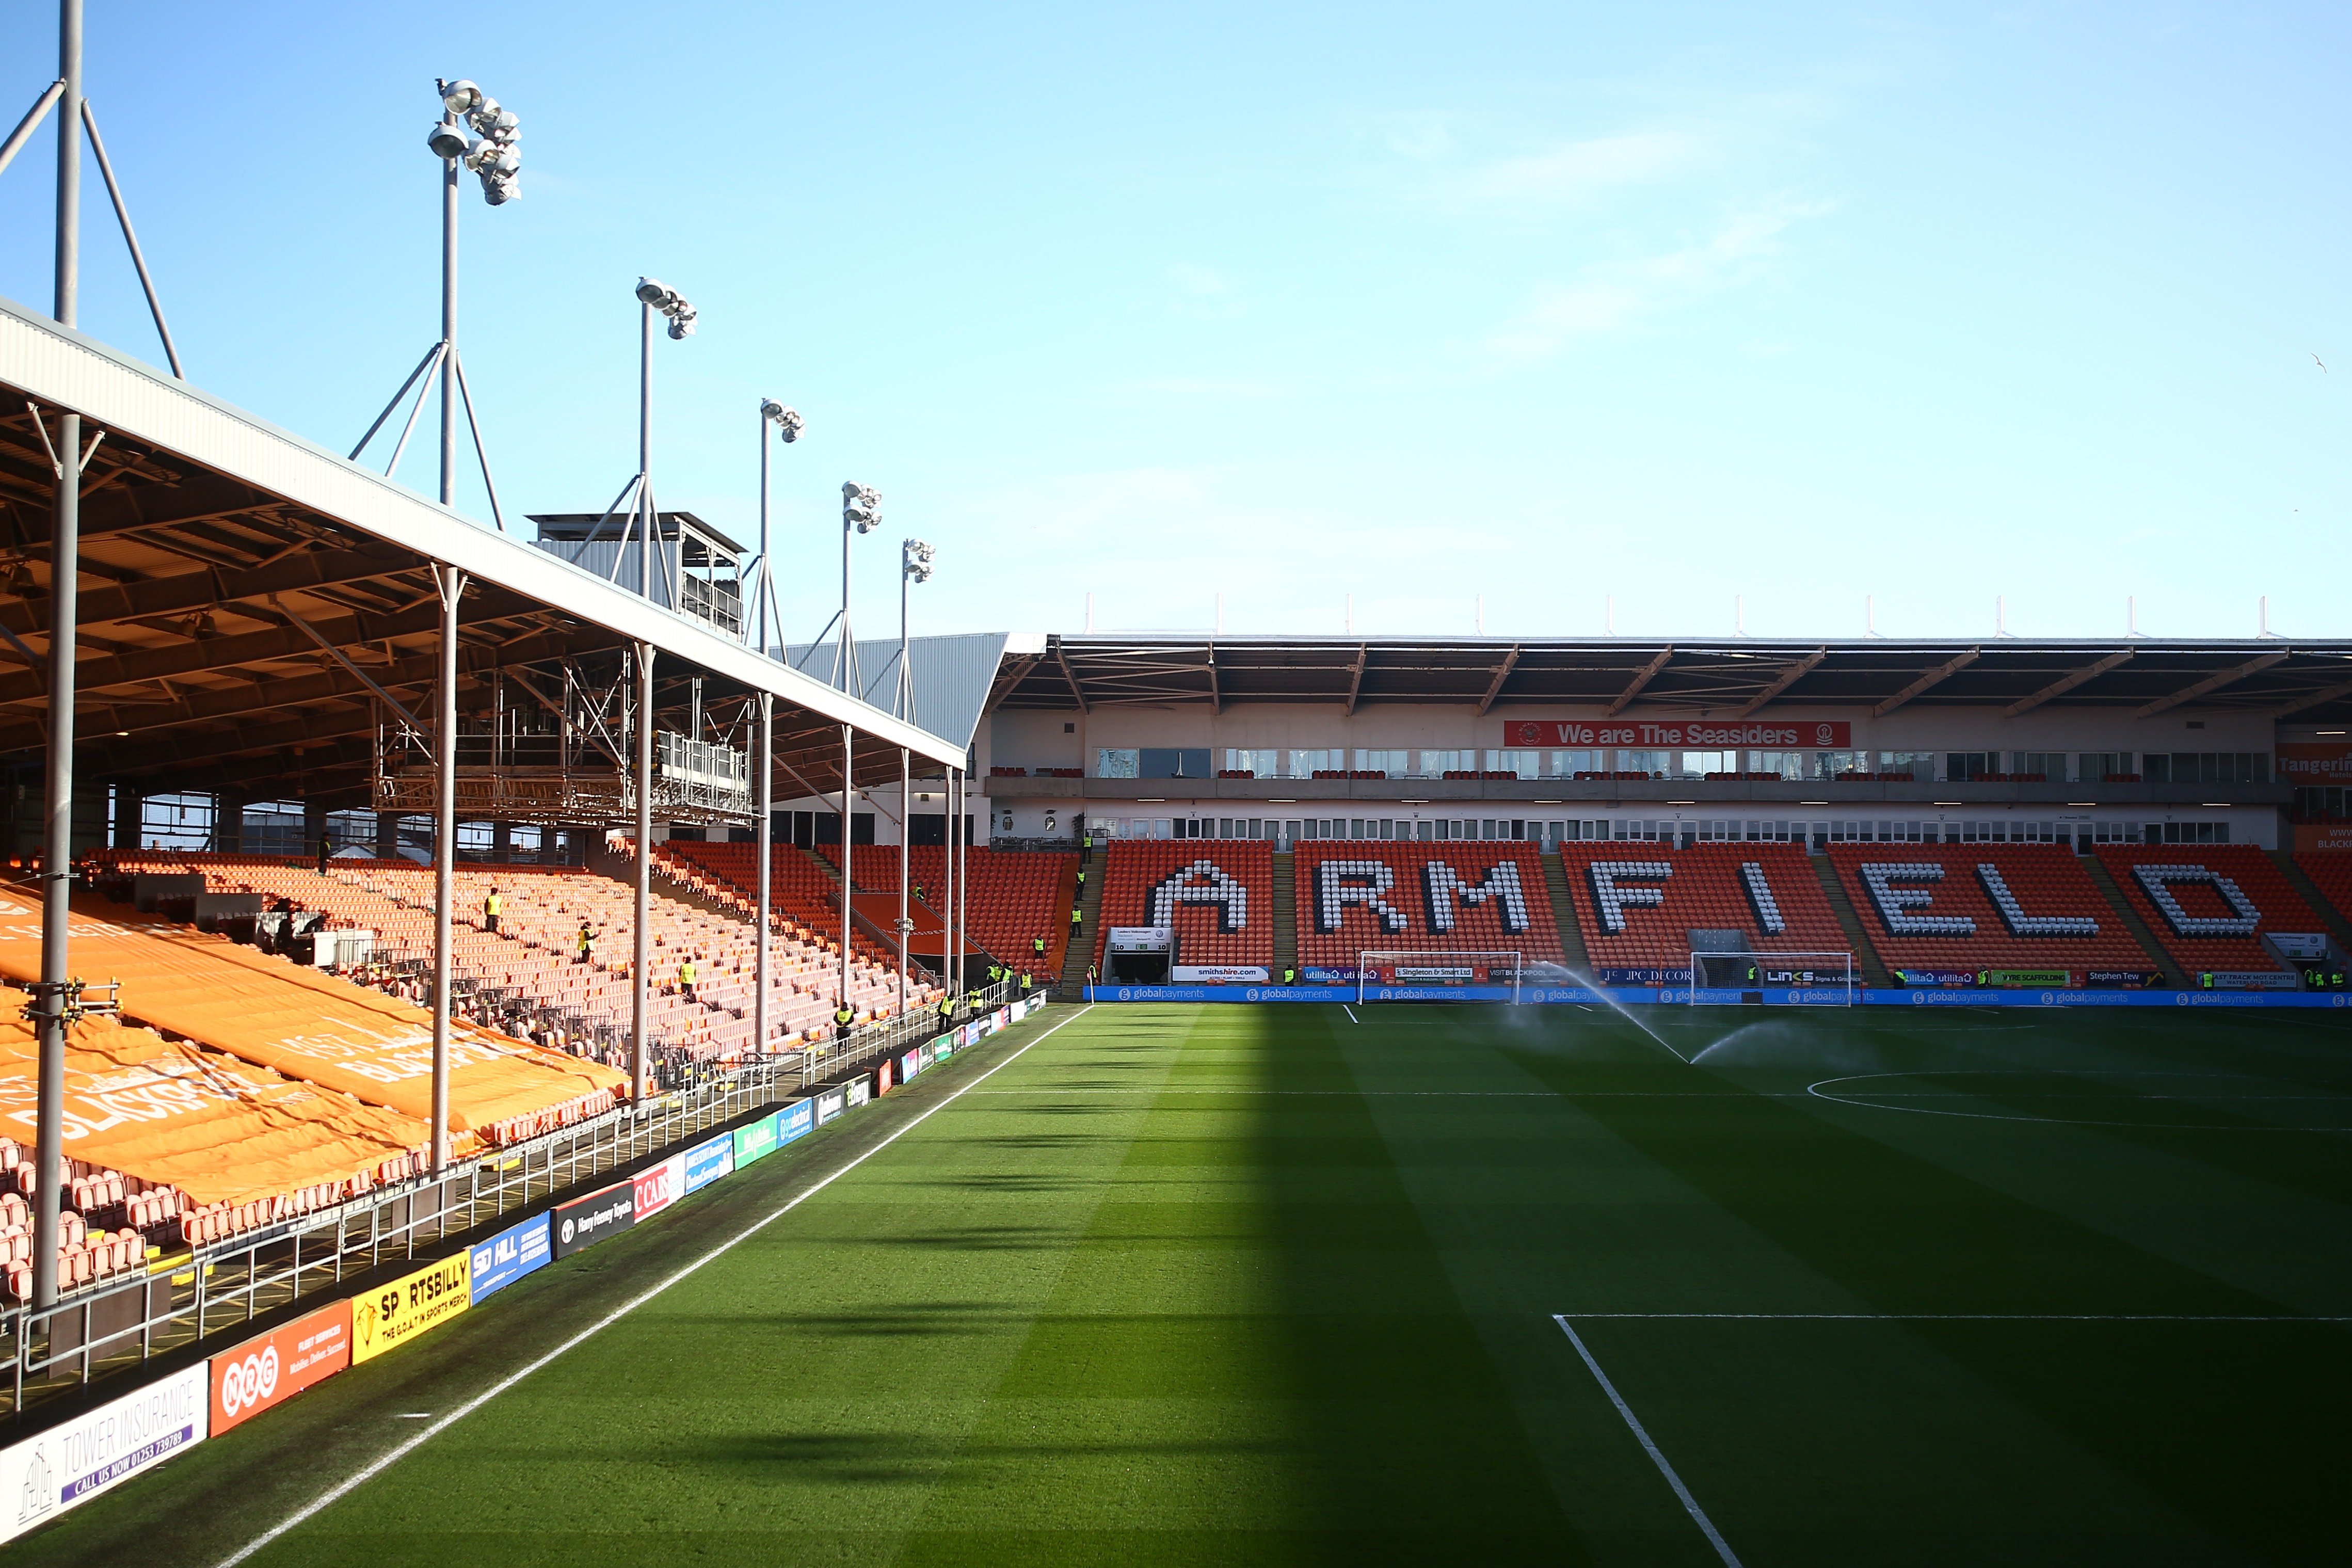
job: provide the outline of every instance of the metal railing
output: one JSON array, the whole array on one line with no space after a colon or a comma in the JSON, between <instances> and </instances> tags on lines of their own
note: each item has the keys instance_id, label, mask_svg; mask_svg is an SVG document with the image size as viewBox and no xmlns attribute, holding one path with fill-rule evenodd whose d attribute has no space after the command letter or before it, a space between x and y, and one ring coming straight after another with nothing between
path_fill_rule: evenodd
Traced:
<instances>
[{"instance_id":1,"label":"metal railing","mask_svg":"<svg viewBox=\"0 0 2352 1568\"><path fill-rule=\"evenodd\" d=\"M0 1355L6 1356L5 1417L13 1422L43 1402L212 1336L226 1334L278 1308L315 1294L322 1300L343 1282L387 1265L444 1255L448 1240L510 1215L520 1217L563 1192L646 1156L657 1155L765 1107L789 1101L845 1069L942 1033L937 1015L912 1013L855 1030L829 1048L789 1053L728 1068L688 1068L678 1088L562 1130L473 1156L438 1177L419 1178L155 1262L144 1274L87 1286L46 1310L19 1306L0 1313ZM1005 1005L1011 986L989 987L983 1008L957 1013L958 1024Z\"/></svg>"}]
</instances>

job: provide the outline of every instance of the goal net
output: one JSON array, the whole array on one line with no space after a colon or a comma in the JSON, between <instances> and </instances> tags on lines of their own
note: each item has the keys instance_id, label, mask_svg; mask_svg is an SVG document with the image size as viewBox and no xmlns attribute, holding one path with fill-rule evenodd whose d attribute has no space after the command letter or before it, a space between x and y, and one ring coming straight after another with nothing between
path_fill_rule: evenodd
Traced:
<instances>
[{"instance_id":1,"label":"goal net","mask_svg":"<svg viewBox=\"0 0 2352 1568\"><path fill-rule=\"evenodd\" d=\"M1798 994L1791 998L1813 1005L1853 1005L1856 1001L1857 979L1854 955L1846 950L1786 952L1733 951L1689 953L1688 1000L1695 1005L1738 1003L1752 994L1776 991Z\"/></svg>"},{"instance_id":2,"label":"goal net","mask_svg":"<svg viewBox=\"0 0 2352 1568\"><path fill-rule=\"evenodd\" d=\"M1511 1001L1519 1002L1524 963L1521 952L1502 950L1452 951L1412 950L1360 950L1357 965L1358 1002L1366 1002L1370 986L1405 987L1419 993L1414 1000L1432 1000L1429 991L1444 988L1507 988Z\"/></svg>"}]
</instances>

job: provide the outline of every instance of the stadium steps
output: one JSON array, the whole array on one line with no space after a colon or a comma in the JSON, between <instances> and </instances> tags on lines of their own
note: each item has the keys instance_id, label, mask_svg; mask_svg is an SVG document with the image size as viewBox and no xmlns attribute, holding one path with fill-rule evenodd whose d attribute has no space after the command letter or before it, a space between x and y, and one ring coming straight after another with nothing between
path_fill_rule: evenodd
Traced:
<instances>
[{"instance_id":1,"label":"stadium steps","mask_svg":"<svg viewBox=\"0 0 2352 1568\"><path fill-rule=\"evenodd\" d=\"M746 919L741 910L719 901L673 874L656 854L653 861L650 886L656 895L710 915L740 923ZM597 849L586 857L585 868L635 889L636 873L635 854Z\"/></svg>"},{"instance_id":2,"label":"stadium steps","mask_svg":"<svg viewBox=\"0 0 2352 1568\"><path fill-rule=\"evenodd\" d=\"M2267 853L2290 885L2320 917L2337 943L2348 951L2352 951L2352 921L2347 921L2337 910L2336 905L2287 851L2273 849Z\"/></svg>"},{"instance_id":3,"label":"stadium steps","mask_svg":"<svg viewBox=\"0 0 2352 1568\"><path fill-rule=\"evenodd\" d=\"M1295 852L1278 851L1274 854L1273 910L1275 919L1274 962L1269 978L1278 981L1284 972L1297 968L1297 943L1296 912Z\"/></svg>"},{"instance_id":4,"label":"stadium steps","mask_svg":"<svg viewBox=\"0 0 2352 1568\"><path fill-rule=\"evenodd\" d=\"M1539 857L1564 954L1570 971L1585 977L1591 974L1591 959L1575 916L1572 899L1560 856L1556 852L1546 852Z\"/></svg>"},{"instance_id":5,"label":"stadium steps","mask_svg":"<svg viewBox=\"0 0 2352 1568\"><path fill-rule=\"evenodd\" d=\"M2095 854L2081 858L2093 880L2123 925L2158 968L2168 987L2184 990L2190 988L2185 973L2140 917L2102 858Z\"/></svg>"},{"instance_id":6,"label":"stadium steps","mask_svg":"<svg viewBox=\"0 0 2352 1568\"><path fill-rule=\"evenodd\" d=\"M1078 904L1083 915L1081 940L1067 942L1063 973L1054 998L1064 1002L1080 1000L1099 923L1107 851L1102 846L1085 851L1080 861L1087 873L1084 896Z\"/></svg>"},{"instance_id":7,"label":"stadium steps","mask_svg":"<svg viewBox=\"0 0 2352 1568\"><path fill-rule=\"evenodd\" d=\"M1841 927L1856 955L1866 984L1877 987L1891 987L1893 980L1858 917L1829 858L1814 853L1808 858Z\"/></svg>"}]
</instances>

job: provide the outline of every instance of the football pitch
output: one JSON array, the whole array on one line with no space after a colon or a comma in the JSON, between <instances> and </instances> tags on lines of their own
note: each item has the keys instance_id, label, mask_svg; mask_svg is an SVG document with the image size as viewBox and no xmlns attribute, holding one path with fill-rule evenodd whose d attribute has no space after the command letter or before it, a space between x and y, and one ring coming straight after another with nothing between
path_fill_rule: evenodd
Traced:
<instances>
[{"instance_id":1,"label":"football pitch","mask_svg":"<svg viewBox=\"0 0 2352 1568\"><path fill-rule=\"evenodd\" d=\"M1571 1007L1058 1007L635 1231L533 1275L433 1335L338 1377L9 1549L24 1563L273 1564L1017 1563L2192 1564L2345 1562L2352 1553L2343 1493L2352 1458L2352 1015L1656 1008L1635 1021Z\"/></svg>"}]
</instances>

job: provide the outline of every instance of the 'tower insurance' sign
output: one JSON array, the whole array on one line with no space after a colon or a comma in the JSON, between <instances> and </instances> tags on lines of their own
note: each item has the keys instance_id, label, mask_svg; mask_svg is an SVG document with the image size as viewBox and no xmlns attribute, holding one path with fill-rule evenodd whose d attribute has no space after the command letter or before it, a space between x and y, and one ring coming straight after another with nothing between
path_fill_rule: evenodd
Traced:
<instances>
[{"instance_id":1,"label":"'tower insurance' sign","mask_svg":"<svg viewBox=\"0 0 2352 1568\"><path fill-rule=\"evenodd\" d=\"M1805 748L1844 749L1852 747L1851 721L1805 721L1769 722L1672 722L1510 721L1504 725L1506 744L1516 747L1602 747Z\"/></svg>"},{"instance_id":2,"label":"'tower insurance' sign","mask_svg":"<svg viewBox=\"0 0 2352 1568\"><path fill-rule=\"evenodd\" d=\"M0 1452L0 1540L13 1539L207 1436L210 1363L200 1363Z\"/></svg>"}]
</instances>

